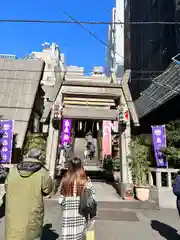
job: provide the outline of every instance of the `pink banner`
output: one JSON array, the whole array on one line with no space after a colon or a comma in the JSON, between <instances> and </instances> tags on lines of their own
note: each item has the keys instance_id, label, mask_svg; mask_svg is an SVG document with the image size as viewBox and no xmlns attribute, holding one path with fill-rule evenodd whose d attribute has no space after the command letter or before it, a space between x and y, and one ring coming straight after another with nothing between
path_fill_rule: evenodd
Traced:
<instances>
[{"instance_id":1,"label":"pink banner","mask_svg":"<svg viewBox=\"0 0 180 240\"><path fill-rule=\"evenodd\" d=\"M103 121L103 139L102 143L103 159L105 155L111 155L112 153L112 140L111 131L112 125L111 121Z\"/></svg>"}]
</instances>

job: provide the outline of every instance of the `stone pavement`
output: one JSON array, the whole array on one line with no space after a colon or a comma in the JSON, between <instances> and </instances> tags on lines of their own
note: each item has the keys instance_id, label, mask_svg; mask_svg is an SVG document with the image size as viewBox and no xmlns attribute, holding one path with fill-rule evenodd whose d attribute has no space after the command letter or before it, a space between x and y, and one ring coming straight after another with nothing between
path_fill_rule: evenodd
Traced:
<instances>
[{"instance_id":1,"label":"stone pavement","mask_svg":"<svg viewBox=\"0 0 180 240\"><path fill-rule=\"evenodd\" d=\"M152 211L148 210L134 210L118 208L118 203L113 202L105 203L100 202L99 205L98 217L95 228L96 232L96 240L118 240L122 239L145 240L154 240L152 239L163 240L161 239L173 240L180 239L180 236L178 232L180 229L180 220L175 210L156 210ZM56 200L45 200L45 211L46 209L45 220L44 235L43 239L47 240L49 239L53 240L60 239L61 227L61 212L60 207ZM3 217L0 220L0 239L3 240L4 222Z\"/></svg>"},{"instance_id":2,"label":"stone pavement","mask_svg":"<svg viewBox=\"0 0 180 240\"><path fill-rule=\"evenodd\" d=\"M153 207L149 209L156 209L152 203L151 204L141 203L137 201L123 201L117 194L115 189L110 185L106 183L102 182L97 182L93 182L93 186L96 191L96 199L98 202L98 217L95 225L96 235L96 240L119 240L123 239L144 240L154 240L152 239L163 240L161 239L173 240L180 239L179 231L180 233L180 220L175 210L141 210L143 209L147 209L152 206ZM50 240L60 239L61 233L61 209L58 203L58 197L53 197L53 199L49 199L45 200L45 218L44 235L43 239L46 240L52 239ZM3 240L4 228L4 220L0 213L0 240Z\"/></svg>"}]
</instances>

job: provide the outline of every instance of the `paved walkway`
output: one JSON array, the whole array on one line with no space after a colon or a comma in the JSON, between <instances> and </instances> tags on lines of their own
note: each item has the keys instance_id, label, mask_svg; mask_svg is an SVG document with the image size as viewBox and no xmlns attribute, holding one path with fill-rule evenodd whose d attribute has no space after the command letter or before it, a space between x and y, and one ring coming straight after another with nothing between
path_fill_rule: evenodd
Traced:
<instances>
[{"instance_id":1,"label":"paved walkway","mask_svg":"<svg viewBox=\"0 0 180 240\"><path fill-rule=\"evenodd\" d=\"M169 240L173 240L180 239L180 236L178 232L180 229L180 221L176 211L172 210L165 210L155 211L141 210L119 209L117 208L117 204L110 202L112 203L106 204L100 203L99 206L98 219L95 226L96 232L96 240L119 240L123 239L144 240L154 240L152 239L160 240L165 239ZM61 211L57 201L53 200L46 200L45 203L46 208L44 233L44 237L43 239L47 240L52 239L50 240L60 239L61 227ZM0 221L0 239L3 240L4 224L3 217Z\"/></svg>"},{"instance_id":2,"label":"paved walkway","mask_svg":"<svg viewBox=\"0 0 180 240\"><path fill-rule=\"evenodd\" d=\"M121 201L121 199L114 188L110 185L104 182L94 182L92 183L93 185L94 190L95 188L96 196L96 200L102 202L117 202Z\"/></svg>"},{"instance_id":3,"label":"paved walkway","mask_svg":"<svg viewBox=\"0 0 180 240\"><path fill-rule=\"evenodd\" d=\"M99 203L98 206L98 216L95 227L96 233L96 240L119 240L123 239L144 240L154 240L152 239L160 240L165 239L169 240L173 240L180 239L180 220L175 210L152 210L154 211L146 210L138 210L135 208L139 207L139 203L135 204L130 202L125 202L121 200L112 186L105 183L99 182L93 182L93 185L96 191L96 198ZM52 239L50 240L60 239L61 233L61 209L58 203L58 199L57 197L53 199L45 200L45 218L44 235L43 239L47 240ZM0 240L3 240L4 228L4 220L0 214ZM146 209L145 205L143 205L144 209Z\"/></svg>"}]
</instances>

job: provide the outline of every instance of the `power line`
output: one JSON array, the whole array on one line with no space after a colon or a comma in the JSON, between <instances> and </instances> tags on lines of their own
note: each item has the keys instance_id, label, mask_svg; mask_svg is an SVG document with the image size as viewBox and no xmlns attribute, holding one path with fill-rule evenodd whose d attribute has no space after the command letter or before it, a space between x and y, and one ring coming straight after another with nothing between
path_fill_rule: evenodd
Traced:
<instances>
[{"instance_id":1,"label":"power line","mask_svg":"<svg viewBox=\"0 0 180 240\"><path fill-rule=\"evenodd\" d=\"M40 82L44 79L35 80L33 79L13 78L14 77L10 78L6 77L2 78L0 76L0 83L12 82L16 82L16 84L19 80L19 83L28 84L33 82L37 82L40 81ZM163 84L163 85L159 82L152 78L144 78L138 79L138 78L136 79L132 79L131 82L135 81L133 80L144 81L150 81L156 85L158 85L159 86L167 89L167 88L172 91L178 94L180 94L180 91L178 91L173 87L171 87L171 86L167 84ZM2 94L1 92L0 94Z\"/></svg>"},{"instance_id":2,"label":"power line","mask_svg":"<svg viewBox=\"0 0 180 240\"><path fill-rule=\"evenodd\" d=\"M112 16L112 13L110 12L109 11L106 7L103 6L105 5L100 4L101 8L103 8L103 9L108 15Z\"/></svg>"},{"instance_id":3,"label":"power line","mask_svg":"<svg viewBox=\"0 0 180 240\"><path fill-rule=\"evenodd\" d=\"M35 78L30 79L32 78L27 79L29 78L23 78L21 75L21 78L19 77L20 78L16 77L1 77L0 75L0 79L0 82L4 82L5 81L1 81L2 80L7 80L12 81L16 80L17 82L19 79L19 82L23 81L28 82L26 81L31 82L35 82L39 81L34 79ZM155 78L159 76L157 76L153 78L151 77L147 78L149 77L143 78L131 78L130 82L131 80L131 82L136 81L154 81ZM74 79L74 76L77 76L77 78L80 77L93 77L90 75L74 75L73 77ZM106 75L104 76L108 78ZM95 76L96 75L92 76L95 77ZM98 74L97 77L99 76ZM67 75L66 77L68 77ZM81 82L81 79L80 80Z\"/></svg>"},{"instance_id":4,"label":"power line","mask_svg":"<svg viewBox=\"0 0 180 240\"><path fill-rule=\"evenodd\" d=\"M0 69L0 73L3 72L12 72L16 73L20 72L31 73L64 73L69 76L71 76L71 74L75 74L73 75L79 77L84 76L91 76L93 74L94 74L94 70L86 71L70 71L62 70L64 71L58 70L60 71L54 70L56 71L50 70L33 70L27 69L29 70L21 69L16 69L18 70L10 69ZM99 76L104 76L105 74L105 72L101 73L103 74L99 73L101 74L95 74ZM91 74L91 75L83 75L85 74ZM1 74L0 77L1 79Z\"/></svg>"},{"instance_id":5,"label":"power line","mask_svg":"<svg viewBox=\"0 0 180 240\"><path fill-rule=\"evenodd\" d=\"M1 78L0 76L0 83L9 82L14 82L19 83L24 82L22 83L28 84L34 82L38 82L39 80L29 79L25 79L21 78L22 79L18 78L7 78L9 77L5 78ZM133 81L149 81L151 82L155 80L152 79L135 79L131 80L131 84ZM40 81L47 81L48 83L48 80L42 79L40 79ZM81 80L82 79L78 80L81 81ZM72 80L73 82L73 79Z\"/></svg>"},{"instance_id":6,"label":"power line","mask_svg":"<svg viewBox=\"0 0 180 240\"><path fill-rule=\"evenodd\" d=\"M68 20L48 20L32 19L33 20L27 19L28 20L24 19L0 19L0 23L36 23L53 24L77 24L77 22ZM79 21L80 24L100 25L104 25L113 24L111 23L113 22L105 21ZM117 23L112 23L114 24L121 24L117 22Z\"/></svg>"},{"instance_id":7,"label":"power line","mask_svg":"<svg viewBox=\"0 0 180 240\"><path fill-rule=\"evenodd\" d=\"M37 73L41 72L46 73L69 73L67 74L72 73L92 73L95 71L93 70L77 71L73 70L75 71L62 70L64 71L59 70L59 71L55 69L56 70L38 70L22 69L8 69L2 68L4 69L0 69L0 72L32 72ZM77 76L79 76L78 74Z\"/></svg>"},{"instance_id":8,"label":"power line","mask_svg":"<svg viewBox=\"0 0 180 240\"><path fill-rule=\"evenodd\" d=\"M108 21L77 21L79 22L72 20L74 21L62 20L50 20L32 19L0 19L0 23L36 23L53 24L80 24L97 25L113 25L111 24L118 25L126 24L133 25L146 25L151 24L168 25L179 25L180 23L180 22L176 21L171 22L167 21L134 21L125 23L121 21L116 22Z\"/></svg>"},{"instance_id":9,"label":"power line","mask_svg":"<svg viewBox=\"0 0 180 240\"><path fill-rule=\"evenodd\" d=\"M131 77L130 82L137 81L153 81L157 76L153 78L151 77L147 78L149 77L145 78L132 78Z\"/></svg>"},{"instance_id":10,"label":"power line","mask_svg":"<svg viewBox=\"0 0 180 240\"><path fill-rule=\"evenodd\" d=\"M155 24L162 25L179 25L180 23L180 22L175 21L173 22L163 21L165 22L157 21L148 21L150 22L147 21L143 22L145 21L140 22L140 21L135 22L131 21L133 22L129 22L126 24L133 25L147 25L152 24L157 25ZM124 24L126 23L122 23L120 24Z\"/></svg>"},{"instance_id":11,"label":"power line","mask_svg":"<svg viewBox=\"0 0 180 240\"><path fill-rule=\"evenodd\" d=\"M100 4L101 8L103 8L103 9L107 14L111 16L112 19L113 15L110 11L109 13L109 11L104 5ZM119 22L113 22L115 23L111 22L112 23L108 25L113 25L111 24L115 25L113 24L117 25L121 25L122 29L124 24L122 21L117 21Z\"/></svg>"},{"instance_id":12,"label":"power line","mask_svg":"<svg viewBox=\"0 0 180 240\"><path fill-rule=\"evenodd\" d=\"M22 69L10 69L2 68L1 70L0 68L0 72L35 72L39 73L37 72L52 73L65 73L69 74L74 73L94 73L94 70L92 69L81 71L76 71L74 70L72 71L68 69L66 70L61 71L63 70L54 69L56 70L38 70ZM162 73L166 71L164 70L165 71L159 70L132 70L131 73L150 73L148 74L155 73ZM82 75L78 75L76 76L80 76ZM14 61L16 61L15 59ZM27 59L26 61L28 61Z\"/></svg>"},{"instance_id":13,"label":"power line","mask_svg":"<svg viewBox=\"0 0 180 240\"><path fill-rule=\"evenodd\" d=\"M87 32L102 44L107 47L109 46L95 34L83 26L82 23L81 23L75 19L68 13L66 11L62 10L64 14L65 14L76 23L83 29Z\"/></svg>"},{"instance_id":14,"label":"power line","mask_svg":"<svg viewBox=\"0 0 180 240\"><path fill-rule=\"evenodd\" d=\"M83 24L78 21L74 18L68 13L62 9L61 10L62 12L75 22L83 29L87 32L92 36L103 45L108 48L109 48L108 44L106 43L101 39L94 33L89 30L85 27L84 28ZM124 59L124 57L119 54L120 53L114 52L115 53L119 56ZM110 50L113 50L114 51L111 47Z\"/></svg>"},{"instance_id":15,"label":"power line","mask_svg":"<svg viewBox=\"0 0 180 240\"><path fill-rule=\"evenodd\" d=\"M13 81L15 80L20 82L23 81L33 82L37 82L38 80L33 79L21 78L13 77L15 78L11 77L13 78L5 77L0 77L0 78L0 82L4 82L5 81L1 81L2 80L6 80ZM152 81L156 78L136 78L134 79L129 80L132 82L135 81ZM91 77L91 75L82 75L82 77ZM106 75L105 77L107 77ZM81 82L81 79L80 80Z\"/></svg>"},{"instance_id":16,"label":"power line","mask_svg":"<svg viewBox=\"0 0 180 240\"><path fill-rule=\"evenodd\" d=\"M131 73L162 73L167 69L163 70L131 70Z\"/></svg>"},{"instance_id":17,"label":"power line","mask_svg":"<svg viewBox=\"0 0 180 240\"><path fill-rule=\"evenodd\" d=\"M162 84L158 82L153 79L147 79L156 85L166 89L170 89L169 90L174 92L175 93L179 95L180 93L180 91L179 91L175 89L177 87L171 87L171 86L167 84L163 84L162 86ZM5 81L6 80L9 78L5 78L4 77L4 81L2 81L1 81L2 79L0 78L0 83L2 82L4 83L8 81ZM22 78L20 82L24 84L28 84L28 82L24 82L24 78L23 80ZM0 92L0 96L1 95L7 96L6 95L4 92ZM17 79L14 79L16 78L12 79L11 78L12 82L18 82L16 81L12 81ZM32 83L31 79L29 79L29 82ZM142 96L146 96L145 94L141 94ZM39 82L34 80L33 80L35 82ZM40 81L43 79L39 80ZM132 102L131 100L130 102Z\"/></svg>"}]
</instances>

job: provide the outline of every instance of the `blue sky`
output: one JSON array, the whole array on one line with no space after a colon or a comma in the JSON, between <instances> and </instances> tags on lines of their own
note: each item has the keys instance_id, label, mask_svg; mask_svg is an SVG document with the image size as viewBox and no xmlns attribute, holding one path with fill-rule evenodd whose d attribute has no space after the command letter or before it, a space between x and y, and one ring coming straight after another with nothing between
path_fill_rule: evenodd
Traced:
<instances>
[{"instance_id":1,"label":"blue sky","mask_svg":"<svg viewBox=\"0 0 180 240\"><path fill-rule=\"evenodd\" d=\"M5 53L14 54L21 58L32 51L38 51L41 49L41 45L44 41L57 43L60 47L61 52L65 52L66 62L69 65L85 66L86 72L96 65L105 65L105 47L81 28L80 26L72 24L47 24L25 23L0 23L0 53ZM29 19L70 20L67 16L62 13L61 8L62 8L78 20L97 21L111 21L111 16L102 8L102 4L111 13L115 0L92 0L88 1L80 0L69 0L64 1L56 0L31 0L27 1L21 0L7 0L5 1L1 1L0 7L1 11L0 19ZM107 33L108 25L85 25L89 30L97 34L103 41L107 42Z\"/></svg>"}]
</instances>

